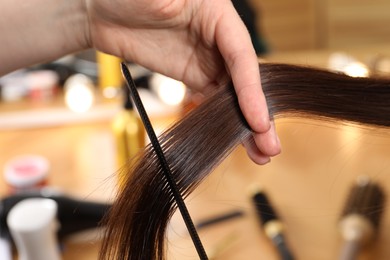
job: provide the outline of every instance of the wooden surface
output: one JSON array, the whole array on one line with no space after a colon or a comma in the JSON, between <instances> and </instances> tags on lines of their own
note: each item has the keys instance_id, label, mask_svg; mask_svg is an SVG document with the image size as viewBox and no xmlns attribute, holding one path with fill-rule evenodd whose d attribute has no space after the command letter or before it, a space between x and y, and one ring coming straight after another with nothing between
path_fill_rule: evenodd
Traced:
<instances>
[{"instance_id":1,"label":"wooden surface","mask_svg":"<svg viewBox=\"0 0 390 260\"><path fill-rule=\"evenodd\" d=\"M286 225L286 235L288 243L297 259L336 259L341 243L337 227L337 223L347 192L357 176L367 175L382 184L387 194L390 190L389 174L390 134L384 133L375 135L370 131L365 131L347 127L324 126L321 122L302 120L279 120L276 124L283 147L283 153L266 166L258 166L249 161L242 147L233 153L210 178L188 200L190 211L195 219L212 215L212 212L203 209L223 212L229 209L243 209L247 215L242 219L201 231L200 234L208 249L212 248L220 241L233 233L238 239L217 259L278 259L274 250L261 230L248 194L248 187L255 183L268 192L270 199ZM389 226L390 222L389 213L385 212L383 225L377 241L371 249L365 252L368 256L364 259L388 259L390 251L387 245L390 240ZM195 257L187 257L187 249L192 249L190 242L183 247L181 238L178 243L172 240L171 244L176 253L174 259L195 259ZM178 233L177 228L171 227Z\"/></svg>"},{"instance_id":2,"label":"wooden surface","mask_svg":"<svg viewBox=\"0 0 390 260\"><path fill-rule=\"evenodd\" d=\"M14 157L23 154L37 154L46 157L50 163L49 179L48 181L50 185L58 187L65 192L84 199L103 200L112 197L112 187L115 183L115 178L108 177L115 174L115 164L113 139L109 128L106 123L93 123L93 124L62 127L2 131L0 135L0 166L3 170L4 163ZM8 189L3 180L0 183L0 189L1 195L7 194Z\"/></svg>"},{"instance_id":3,"label":"wooden surface","mask_svg":"<svg viewBox=\"0 0 390 260\"><path fill-rule=\"evenodd\" d=\"M48 184L61 190L66 194L70 195L82 200L93 201L106 201L112 199L115 185L115 170L114 145L109 126L107 123L92 123L94 124L57 127L33 129L14 130L4 131L0 131L0 168L2 173L5 162L17 155L26 154L37 154L46 157L50 163L50 168ZM97 253L97 249L94 239L76 243L69 242L64 248L64 259L96 259ZM9 190L3 179L3 175L0 176L0 197L7 195Z\"/></svg>"},{"instance_id":4,"label":"wooden surface","mask_svg":"<svg viewBox=\"0 0 390 260\"><path fill-rule=\"evenodd\" d=\"M217 259L277 259L276 253L261 230L249 198L248 189L253 183L262 186L269 194L272 202L286 225L286 236L289 244L298 259L334 259L337 254L340 241L337 229L337 222L348 188L358 175L368 175L383 185L386 192L390 192L389 170L390 138L389 133L379 132L374 134L370 131L346 127L324 126L321 122L300 120L279 120L276 125L283 147L283 153L266 166L257 166L250 161L241 147L235 151L187 200L190 212L195 222L234 209L239 209L245 211L245 217L201 230L200 236L209 253L222 241L232 237L233 241ZM8 133L1 133L1 166L5 159L17 154L28 152L38 153L48 157L52 164L50 184L61 187L65 191L86 200L92 199L105 200L112 195L114 183L110 179L115 170L112 164L113 154L107 125L98 124L94 125L70 127ZM170 259L196 259L196 255L179 215L175 216L169 229L169 243ZM93 240L81 242L68 241L64 253L64 259L96 259L99 242ZM377 242L372 249L368 251L370 258L374 253L380 260L390 256L390 251L387 245L390 241L390 222L389 213L385 212L385 218ZM5 190L3 181L1 191Z\"/></svg>"},{"instance_id":5,"label":"wooden surface","mask_svg":"<svg viewBox=\"0 0 390 260\"><path fill-rule=\"evenodd\" d=\"M316 23L317 15L315 1L313 0L296 0L292 1L284 0L280 1L266 0L249 0L248 2L251 4L258 15L257 20L257 27L272 51L306 49L312 49L317 47L317 38Z\"/></svg>"},{"instance_id":6,"label":"wooden surface","mask_svg":"<svg viewBox=\"0 0 390 260\"><path fill-rule=\"evenodd\" d=\"M390 131L375 129L365 129L344 125L327 124L317 121L298 119L284 119L276 121L276 127L283 146L282 154L272 159L271 163L265 166L257 166L249 160L244 149L240 147L232 153L186 201L195 223L212 216L236 209L242 210L245 214L241 218L200 230L199 234L209 255L222 241L231 241L214 259L278 259L277 253L261 229L248 193L249 187L255 184L261 186L269 194L270 198L286 227L286 240L297 259L337 259L341 243L337 227L339 216L348 191L351 185L358 176L367 175L382 185L388 195L390 191ZM60 188L66 192L81 199L106 201L112 199L116 184L114 175L116 170L113 138L110 127L110 120L93 123L50 127L36 129L4 130L0 132L0 169L6 161L16 155L28 153L36 153L47 157L51 163L49 184ZM180 216L176 213L168 229L169 259L198 259ZM390 259L390 220L388 208L390 201L387 201L380 232L374 244L364 250L361 259ZM99 246L99 242L94 234L90 240L71 239L66 242L63 255L64 259L96 259ZM329 52L296 52L268 58L268 60L321 65L325 65ZM390 53L384 46L355 52L363 56L375 54L372 52ZM7 194L7 187L0 177L0 196Z\"/></svg>"},{"instance_id":7,"label":"wooden surface","mask_svg":"<svg viewBox=\"0 0 390 260\"><path fill-rule=\"evenodd\" d=\"M368 44L389 43L390 41L390 27L386 25L390 24L390 16L388 12L390 9L390 0L361 0L357 1L351 0L328 0L324 11L326 19L324 22L326 23L326 29L323 33L327 36L324 46L332 48L333 47L364 46Z\"/></svg>"},{"instance_id":8,"label":"wooden surface","mask_svg":"<svg viewBox=\"0 0 390 260\"><path fill-rule=\"evenodd\" d=\"M338 48L356 46L364 46L368 44L385 44L390 42L390 28L388 25L390 21L390 16L388 11L390 7L390 0L296 0L292 1L286 0L248 0L259 15L257 23L259 29L270 46L271 51L305 50L310 49L333 48Z\"/></svg>"},{"instance_id":9,"label":"wooden surface","mask_svg":"<svg viewBox=\"0 0 390 260\"><path fill-rule=\"evenodd\" d=\"M344 47L332 48L321 50L309 50L281 52L276 52L264 57L264 61L285 63L292 64L298 64L306 66L314 66L322 68L329 68L329 62L330 58L335 54L341 54L344 56L350 56L355 60L364 64L368 67L372 66L372 65L378 58L383 57L389 60L390 54L390 43L388 44L381 44L369 45L362 47L355 46L353 47Z\"/></svg>"}]
</instances>

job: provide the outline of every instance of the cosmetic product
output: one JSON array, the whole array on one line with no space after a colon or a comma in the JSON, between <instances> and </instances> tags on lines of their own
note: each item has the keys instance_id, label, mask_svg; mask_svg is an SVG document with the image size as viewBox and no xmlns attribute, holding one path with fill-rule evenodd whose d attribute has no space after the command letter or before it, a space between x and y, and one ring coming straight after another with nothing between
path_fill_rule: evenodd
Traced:
<instances>
[{"instance_id":1,"label":"cosmetic product","mask_svg":"<svg viewBox=\"0 0 390 260\"><path fill-rule=\"evenodd\" d=\"M15 243L20 260L61 260L56 234L58 225L56 218L57 210L57 203L53 200L44 198L29 198L18 203L12 208L7 217L7 222L10 232Z\"/></svg>"},{"instance_id":2,"label":"cosmetic product","mask_svg":"<svg viewBox=\"0 0 390 260\"><path fill-rule=\"evenodd\" d=\"M140 115L146 131L151 141L151 144L158 159L161 167L163 171L164 176L160 176L166 179L168 187L171 189L172 195L176 202L178 208L182 216L186 226L197 252L200 259L203 260L207 260L208 258L203 246L184 201L184 200L181 194L173 176L170 168L158 139L155 133L152 125L144 107L136 87L133 79L125 63L122 62L121 65L123 75L127 83L132 98L137 108Z\"/></svg>"},{"instance_id":3,"label":"cosmetic product","mask_svg":"<svg viewBox=\"0 0 390 260\"><path fill-rule=\"evenodd\" d=\"M100 52L96 52L96 58L98 66L98 84L99 88L104 96L106 97L106 92L112 92L111 89L120 89L123 84L123 80L120 68L121 59L115 56L110 55Z\"/></svg>"},{"instance_id":4,"label":"cosmetic product","mask_svg":"<svg viewBox=\"0 0 390 260\"><path fill-rule=\"evenodd\" d=\"M5 164L4 169L4 178L9 187L10 193L14 193L19 192L36 189L47 185L47 179L50 166L49 161L44 157L37 155L21 155L11 159Z\"/></svg>"},{"instance_id":5,"label":"cosmetic product","mask_svg":"<svg viewBox=\"0 0 390 260\"><path fill-rule=\"evenodd\" d=\"M385 195L381 187L377 184L373 182L367 177L360 177L350 191L343 210L339 224L339 228L344 242L341 252L340 257L341 260L350 260L357 259L361 248L373 241L378 231L381 218L384 209Z\"/></svg>"},{"instance_id":6,"label":"cosmetic product","mask_svg":"<svg viewBox=\"0 0 390 260\"><path fill-rule=\"evenodd\" d=\"M12 253L10 239L3 237L0 234L0 259L3 260L12 260Z\"/></svg>"},{"instance_id":7,"label":"cosmetic product","mask_svg":"<svg viewBox=\"0 0 390 260\"><path fill-rule=\"evenodd\" d=\"M60 226L57 233L59 241L72 234L89 229L98 227L107 211L110 209L111 205L107 203L103 203L86 201L73 198L55 190L49 187L46 187L41 189L33 191L23 192L11 195L0 200L0 235L6 239L8 236L8 228L6 220L9 213L16 204L27 199L36 198L42 198L50 199L56 202L57 206L57 213L56 215Z\"/></svg>"},{"instance_id":8,"label":"cosmetic product","mask_svg":"<svg viewBox=\"0 0 390 260\"><path fill-rule=\"evenodd\" d=\"M59 78L58 74L54 71L50 70L35 70L27 73L25 80L26 80L26 84L28 88L29 94L30 99L34 101L45 101L53 99L57 92L58 92Z\"/></svg>"},{"instance_id":9,"label":"cosmetic product","mask_svg":"<svg viewBox=\"0 0 390 260\"><path fill-rule=\"evenodd\" d=\"M131 101L129 95L129 91L125 86L123 89L123 108L115 118L112 124L112 131L113 131L116 143L117 161L118 167L123 167L129 159L133 158L145 145L145 132L140 118L134 109ZM122 177L125 176L118 175L119 183L123 184ZM123 174L120 170L118 174Z\"/></svg>"},{"instance_id":10,"label":"cosmetic product","mask_svg":"<svg viewBox=\"0 0 390 260\"><path fill-rule=\"evenodd\" d=\"M23 99L27 96L28 92L28 88L27 87L25 78L26 76L26 71L27 70L23 69L8 74L4 76L0 77L0 97L1 101L7 101L5 102L14 101L18 101Z\"/></svg>"},{"instance_id":11,"label":"cosmetic product","mask_svg":"<svg viewBox=\"0 0 390 260\"><path fill-rule=\"evenodd\" d=\"M259 218L265 233L271 240L277 249L279 253L282 260L293 260L294 258L287 245L285 239L283 232L284 232L284 226L282 222L277 215L269 199L265 192L257 187L252 189L252 200L255 206L257 214Z\"/></svg>"}]
</instances>

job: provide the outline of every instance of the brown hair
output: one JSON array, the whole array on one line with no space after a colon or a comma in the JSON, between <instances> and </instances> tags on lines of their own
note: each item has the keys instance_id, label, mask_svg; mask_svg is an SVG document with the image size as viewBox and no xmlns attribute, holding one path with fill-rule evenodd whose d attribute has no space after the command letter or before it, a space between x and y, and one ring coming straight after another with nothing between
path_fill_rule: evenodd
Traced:
<instances>
[{"instance_id":1,"label":"brown hair","mask_svg":"<svg viewBox=\"0 0 390 260\"><path fill-rule=\"evenodd\" d=\"M335 121L350 121L362 124L384 127L390 126L390 79L368 78L352 78L342 74L311 68L279 64L260 64L263 88L271 117L289 116L312 117ZM168 222L177 207L152 147L148 145L129 170L124 189L120 191L114 204L108 215L107 227L99 259L165 259L165 233ZM251 136L251 131L240 110L234 90L231 84L218 90L215 94L161 135L159 139L173 175L183 197L188 196L207 175L240 143Z\"/></svg>"}]
</instances>

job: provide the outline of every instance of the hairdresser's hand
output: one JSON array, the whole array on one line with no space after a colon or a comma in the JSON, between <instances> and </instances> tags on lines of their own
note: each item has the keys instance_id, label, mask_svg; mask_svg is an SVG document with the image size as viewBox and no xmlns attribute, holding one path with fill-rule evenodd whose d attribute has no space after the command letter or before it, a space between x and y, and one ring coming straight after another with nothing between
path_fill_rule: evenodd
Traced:
<instances>
[{"instance_id":1,"label":"hairdresser's hand","mask_svg":"<svg viewBox=\"0 0 390 260\"><path fill-rule=\"evenodd\" d=\"M256 163L266 163L270 157L279 153L280 146L273 128L270 124L266 106L260 83L257 59L247 31L229 0L79 0L75 1L63 0L54 1L50 0L14 0L12 1L0 1L0 8L3 12L0 18L0 34L2 38L0 75L22 67L53 60L68 54L92 47L104 52L119 56L184 82L191 88L207 93L207 89L226 83L231 74L238 96L241 108L254 133L255 145L247 145L250 156Z\"/></svg>"},{"instance_id":2,"label":"hairdresser's hand","mask_svg":"<svg viewBox=\"0 0 390 260\"><path fill-rule=\"evenodd\" d=\"M248 32L229 0L121 0L117 1L107 0L86 0L90 24L90 32L89 39L92 46L104 52L119 56L142 65L153 70L182 81L191 88L206 93L208 89L227 82L229 72L234 83L242 111L254 132L255 143L248 142L246 147L252 160L260 164L268 162L270 156L274 156L280 152L280 145L273 126L270 122L264 97L261 88L257 57L252 46Z\"/></svg>"}]
</instances>

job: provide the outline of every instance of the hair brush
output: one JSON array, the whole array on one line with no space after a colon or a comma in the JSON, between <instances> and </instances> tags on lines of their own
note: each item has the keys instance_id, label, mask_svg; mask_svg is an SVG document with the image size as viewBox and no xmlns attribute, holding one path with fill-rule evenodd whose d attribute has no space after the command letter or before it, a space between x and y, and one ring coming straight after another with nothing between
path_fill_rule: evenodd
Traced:
<instances>
[{"instance_id":1,"label":"hair brush","mask_svg":"<svg viewBox=\"0 0 390 260\"><path fill-rule=\"evenodd\" d=\"M340 257L341 260L351 260L356 259L361 248L373 241L378 231L381 218L384 209L385 195L381 187L377 184L373 182L367 177L360 177L352 188L347 198L340 221L339 226L344 243Z\"/></svg>"},{"instance_id":2,"label":"hair brush","mask_svg":"<svg viewBox=\"0 0 390 260\"><path fill-rule=\"evenodd\" d=\"M252 187L252 192L251 197L254 205L258 216L265 233L269 238L272 242L276 248L282 260L293 260L294 258L291 251L287 245L283 232L284 232L284 225L282 221L278 216L268 196L261 188L257 187Z\"/></svg>"}]
</instances>

